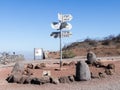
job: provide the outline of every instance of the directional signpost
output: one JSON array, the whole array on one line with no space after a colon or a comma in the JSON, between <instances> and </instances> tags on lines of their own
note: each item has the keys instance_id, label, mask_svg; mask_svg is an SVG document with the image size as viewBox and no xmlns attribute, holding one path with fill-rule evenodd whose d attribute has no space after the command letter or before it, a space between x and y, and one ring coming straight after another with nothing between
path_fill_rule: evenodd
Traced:
<instances>
[{"instance_id":1,"label":"directional signpost","mask_svg":"<svg viewBox=\"0 0 120 90\"><path fill-rule=\"evenodd\" d=\"M53 32L49 35L52 36L55 38L60 38L60 69L61 69L62 65L62 39L61 38L66 37L68 37L72 35L72 32L71 32L67 30L71 30L72 29L72 25L69 23L66 22L73 20L71 19L73 18L71 14L62 14L58 13L58 18L59 22L55 22L51 23L51 27L54 29L59 30L58 32ZM65 31L66 29L67 31ZM63 32L63 30L64 30L64 31Z\"/></svg>"}]
</instances>

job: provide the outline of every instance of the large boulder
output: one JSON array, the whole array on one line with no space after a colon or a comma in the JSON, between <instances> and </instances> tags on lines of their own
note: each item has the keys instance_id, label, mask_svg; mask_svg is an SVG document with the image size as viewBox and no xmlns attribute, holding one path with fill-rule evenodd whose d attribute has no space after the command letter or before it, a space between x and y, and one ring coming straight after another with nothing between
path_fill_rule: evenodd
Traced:
<instances>
[{"instance_id":1,"label":"large boulder","mask_svg":"<svg viewBox=\"0 0 120 90\"><path fill-rule=\"evenodd\" d=\"M90 51L87 53L87 61L85 61L89 64L94 64L92 63L96 62L97 58L96 60L96 56L94 52Z\"/></svg>"},{"instance_id":2,"label":"large boulder","mask_svg":"<svg viewBox=\"0 0 120 90\"><path fill-rule=\"evenodd\" d=\"M32 75L32 73L29 68L24 69L24 64L22 62L18 62L16 63L15 64L12 70L10 75L8 76L6 80L10 83L22 83L20 84L26 83L30 83L30 78L27 78Z\"/></svg>"},{"instance_id":3,"label":"large boulder","mask_svg":"<svg viewBox=\"0 0 120 90\"><path fill-rule=\"evenodd\" d=\"M75 79L78 81L86 81L91 80L91 76L90 71L88 65L84 62L86 61L78 61L76 65L76 74Z\"/></svg>"},{"instance_id":4,"label":"large boulder","mask_svg":"<svg viewBox=\"0 0 120 90\"><path fill-rule=\"evenodd\" d=\"M11 73L14 73L12 74L17 73L21 73L21 75L24 71L24 63L20 62L16 62L13 68Z\"/></svg>"}]
</instances>

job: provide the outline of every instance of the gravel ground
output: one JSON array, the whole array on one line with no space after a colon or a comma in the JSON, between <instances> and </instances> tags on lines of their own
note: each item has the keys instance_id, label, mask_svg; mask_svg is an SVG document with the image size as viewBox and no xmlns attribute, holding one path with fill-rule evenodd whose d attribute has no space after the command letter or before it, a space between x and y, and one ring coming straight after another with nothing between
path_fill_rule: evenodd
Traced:
<instances>
[{"instance_id":1,"label":"gravel ground","mask_svg":"<svg viewBox=\"0 0 120 90\"><path fill-rule=\"evenodd\" d=\"M93 79L89 81L73 82L74 83L58 84L59 85L49 84L40 85L24 84L26 85L21 84L9 83L5 80L8 75L9 74L10 74L12 67L8 67L0 68L0 90L120 90L120 68L119 70L120 66L120 60L118 61L109 61L110 64L111 62L115 63L116 68L115 73L114 75L110 75L110 76L108 75L107 77L98 79ZM72 72L70 70L66 70L66 74L68 72ZM74 74L74 71L73 72Z\"/></svg>"}]
</instances>

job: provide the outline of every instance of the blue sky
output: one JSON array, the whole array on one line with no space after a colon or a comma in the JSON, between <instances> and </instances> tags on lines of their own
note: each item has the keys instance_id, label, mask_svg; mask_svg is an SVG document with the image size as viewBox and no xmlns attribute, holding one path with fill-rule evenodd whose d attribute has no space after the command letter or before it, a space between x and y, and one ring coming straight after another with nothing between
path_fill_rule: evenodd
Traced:
<instances>
[{"instance_id":1,"label":"blue sky","mask_svg":"<svg viewBox=\"0 0 120 90\"><path fill-rule=\"evenodd\" d=\"M68 14L72 14L73 18L69 23L71 23L73 27L70 31L74 34L71 37L67 38L63 38L62 41L63 45L68 44L75 41L79 41L84 39L88 37L91 38L97 39L110 35L116 35L120 33L120 0L70 0L0 0L0 47L0 51L14 52L13 51L24 53L33 53L33 48L42 48L45 50L59 50L59 39L55 39L51 37L50 36L51 33L57 31L53 29L52 29L50 25L53 21L58 21L57 14L59 13Z\"/></svg>"}]
</instances>

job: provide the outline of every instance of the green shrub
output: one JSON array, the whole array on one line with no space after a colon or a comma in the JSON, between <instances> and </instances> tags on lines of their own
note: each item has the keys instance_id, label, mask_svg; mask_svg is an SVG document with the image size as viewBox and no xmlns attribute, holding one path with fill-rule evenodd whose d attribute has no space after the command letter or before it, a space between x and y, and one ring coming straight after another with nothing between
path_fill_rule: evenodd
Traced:
<instances>
[{"instance_id":1,"label":"green shrub","mask_svg":"<svg viewBox=\"0 0 120 90\"><path fill-rule=\"evenodd\" d=\"M72 51L68 50L64 51L63 50L62 57L63 58L71 58L75 57L75 55Z\"/></svg>"}]
</instances>

